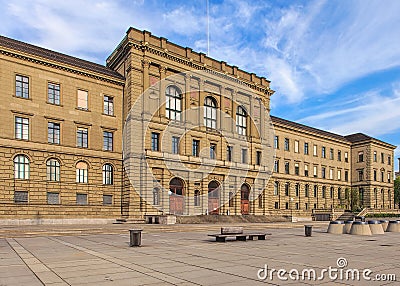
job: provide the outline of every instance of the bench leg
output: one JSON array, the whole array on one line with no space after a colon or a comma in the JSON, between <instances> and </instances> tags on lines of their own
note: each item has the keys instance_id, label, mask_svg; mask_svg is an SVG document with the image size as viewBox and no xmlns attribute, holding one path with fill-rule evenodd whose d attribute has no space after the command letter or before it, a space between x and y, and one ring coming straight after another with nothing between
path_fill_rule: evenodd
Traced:
<instances>
[{"instance_id":1,"label":"bench leg","mask_svg":"<svg viewBox=\"0 0 400 286\"><path fill-rule=\"evenodd\" d=\"M246 241L246 236L238 236L237 235L236 240L242 241Z\"/></svg>"},{"instance_id":2,"label":"bench leg","mask_svg":"<svg viewBox=\"0 0 400 286\"><path fill-rule=\"evenodd\" d=\"M259 235L258 238L258 240L266 240L266 235Z\"/></svg>"},{"instance_id":3,"label":"bench leg","mask_svg":"<svg viewBox=\"0 0 400 286\"><path fill-rule=\"evenodd\" d=\"M216 237L216 241L219 242L225 242L225 239L227 238L223 237Z\"/></svg>"}]
</instances>

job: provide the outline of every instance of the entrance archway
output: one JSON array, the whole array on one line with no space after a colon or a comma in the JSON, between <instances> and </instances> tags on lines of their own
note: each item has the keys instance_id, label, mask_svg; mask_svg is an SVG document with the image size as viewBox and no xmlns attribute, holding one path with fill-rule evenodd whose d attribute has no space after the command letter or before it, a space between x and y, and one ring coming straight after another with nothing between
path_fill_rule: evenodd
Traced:
<instances>
[{"instance_id":1,"label":"entrance archway","mask_svg":"<svg viewBox=\"0 0 400 286\"><path fill-rule=\"evenodd\" d=\"M241 214L249 214L249 201L250 187L246 184L242 184L241 189Z\"/></svg>"},{"instance_id":2,"label":"entrance archway","mask_svg":"<svg viewBox=\"0 0 400 286\"><path fill-rule=\"evenodd\" d=\"M170 182L169 189L170 187L169 196L169 210L170 214L174 214L181 215L183 214L184 204L184 183L182 179L174 177Z\"/></svg>"},{"instance_id":3,"label":"entrance archway","mask_svg":"<svg viewBox=\"0 0 400 286\"><path fill-rule=\"evenodd\" d=\"M219 214L219 202L220 184L216 181L211 181L208 185L208 210L209 214Z\"/></svg>"}]
</instances>

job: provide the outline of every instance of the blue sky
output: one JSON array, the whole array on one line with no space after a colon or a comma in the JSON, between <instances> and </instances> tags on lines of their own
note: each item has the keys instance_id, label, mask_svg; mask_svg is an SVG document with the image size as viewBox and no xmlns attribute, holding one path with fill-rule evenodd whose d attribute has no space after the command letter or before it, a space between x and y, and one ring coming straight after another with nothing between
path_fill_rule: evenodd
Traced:
<instances>
[{"instance_id":1,"label":"blue sky","mask_svg":"<svg viewBox=\"0 0 400 286\"><path fill-rule=\"evenodd\" d=\"M357 132L363 132L400 147L400 0L356 0L305 1L210 0L210 56L270 79L272 88L276 91L271 100L272 114L291 120L344 135ZM129 26L148 30L157 36L162 36L180 45L192 47L196 51L207 52L207 33L206 0L177 0L173 1L139 0L120 1L116 0L80 0L58 1L51 0L7 1L0 0L0 34L103 64L106 58L124 36ZM396 148L395 156L400 157L400 148Z\"/></svg>"}]
</instances>

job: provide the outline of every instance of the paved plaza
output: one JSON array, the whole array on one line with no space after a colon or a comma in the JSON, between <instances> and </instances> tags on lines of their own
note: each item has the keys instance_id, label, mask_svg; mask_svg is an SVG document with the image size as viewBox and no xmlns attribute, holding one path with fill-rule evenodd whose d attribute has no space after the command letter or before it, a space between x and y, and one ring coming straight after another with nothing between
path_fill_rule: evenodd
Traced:
<instances>
[{"instance_id":1,"label":"paved plaza","mask_svg":"<svg viewBox=\"0 0 400 286\"><path fill-rule=\"evenodd\" d=\"M26 226L0 227L0 285L186 285L353 285L400 285L397 281L373 281L377 274L395 274L400 280L400 233L388 233L371 236L335 235L325 233L328 223L314 223L313 236L305 238L303 224L281 223L268 224L240 224L248 231L265 231L272 234L264 241L229 241L219 244L206 234L218 232L221 225L176 225L170 226L142 225L60 226ZM342 279L330 280L326 271L323 280L296 280L296 270L301 274L304 269L314 269L318 275L330 267L344 270L357 269L360 273L369 268L371 281ZM128 228L143 227L142 247L129 247L129 235ZM266 277L272 268L277 269L285 269L288 273L281 275L283 279L277 278L277 271Z\"/></svg>"}]
</instances>

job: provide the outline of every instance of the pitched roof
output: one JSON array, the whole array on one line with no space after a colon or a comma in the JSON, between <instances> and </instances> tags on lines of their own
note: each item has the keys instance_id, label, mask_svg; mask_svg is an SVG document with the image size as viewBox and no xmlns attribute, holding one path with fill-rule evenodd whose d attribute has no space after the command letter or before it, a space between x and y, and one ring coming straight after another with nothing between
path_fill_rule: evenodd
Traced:
<instances>
[{"instance_id":1,"label":"pitched roof","mask_svg":"<svg viewBox=\"0 0 400 286\"><path fill-rule=\"evenodd\" d=\"M330 137L338 140L351 142L344 137L344 136L326 131L298 123L281 118L273 116L271 116L271 117L273 124L277 123L277 124L281 123L279 124L289 125L290 127L297 128L310 132L318 134L322 136Z\"/></svg>"},{"instance_id":2,"label":"pitched roof","mask_svg":"<svg viewBox=\"0 0 400 286\"><path fill-rule=\"evenodd\" d=\"M14 50L40 57L50 60L55 61L94 72L102 74L102 75L114 77L119 79L123 79L123 76L111 69L105 66L64 54L33 45L13 39L0 35L0 46L2 46Z\"/></svg>"},{"instance_id":3,"label":"pitched roof","mask_svg":"<svg viewBox=\"0 0 400 286\"><path fill-rule=\"evenodd\" d=\"M346 139L353 143L361 142L362 141L375 139L365 134L361 133L356 133L354 134L353 134L345 136Z\"/></svg>"}]
</instances>

